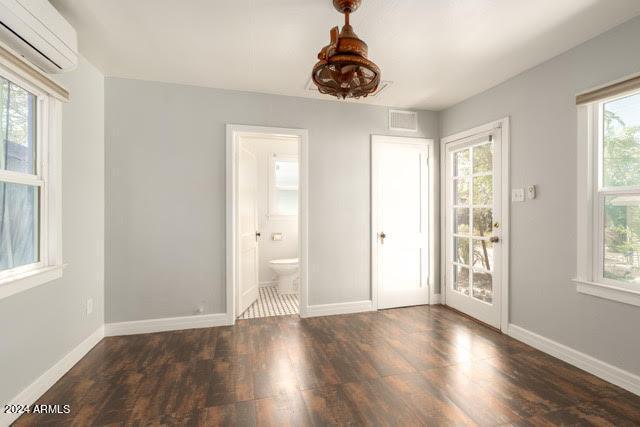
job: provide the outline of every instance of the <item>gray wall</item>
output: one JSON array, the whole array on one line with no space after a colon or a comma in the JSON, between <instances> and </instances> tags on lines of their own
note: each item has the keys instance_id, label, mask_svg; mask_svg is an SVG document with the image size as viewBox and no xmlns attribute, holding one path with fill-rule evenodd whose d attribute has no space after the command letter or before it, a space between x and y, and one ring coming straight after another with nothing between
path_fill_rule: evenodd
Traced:
<instances>
[{"instance_id":1,"label":"gray wall","mask_svg":"<svg viewBox=\"0 0 640 427\"><path fill-rule=\"evenodd\" d=\"M0 402L7 402L35 380L104 323L104 318L104 77L82 57L77 71L53 77L70 90L72 101L63 105L63 167L62 171L63 199L63 257L67 265L62 278L0 300ZM94 298L94 312L90 315L85 315L86 298Z\"/></svg>"},{"instance_id":2,"label":"gray wall","mask_svg":"<svg viewBox=\"0 0 640 427\"><path fill-rule=\"evenodd\" d=\"M106 252L106 323L112 322L191 315L202 305L205 313L225 312L225 124L232 123L309 129L310 142L309 188L309 301L312 305L365 300L370 298L370 134L387 134L387 109L375 106L221 90L114 78L106 78L107 237ZM420 136L438 136L436 113L420 113Z\"/></svg>"},{"instance_id":3,"label":"gray wall","mask_svg":"<svg viewBox=\"0 0 640 427\"><path fill-rule=\"evenodd\" d=\"M512 323L640 375L640 308L577 293L571 279L576 275L576 198L577 182L576 147L577 143L575 93L640 71L640 55L636 54L640 33L640 19L634 19L566 53L441 113L440 118L441 135L445 136L506 116L511 116L511 188L522 188L528 184L538 184L539 199L511 205L511 231L510 316Z\"/></svg>"}]
</instances>

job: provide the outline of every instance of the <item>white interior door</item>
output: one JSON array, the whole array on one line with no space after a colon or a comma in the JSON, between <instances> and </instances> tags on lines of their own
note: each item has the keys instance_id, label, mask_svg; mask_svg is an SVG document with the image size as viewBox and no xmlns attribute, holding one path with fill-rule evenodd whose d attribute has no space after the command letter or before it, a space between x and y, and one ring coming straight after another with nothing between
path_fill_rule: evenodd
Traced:
<instances>
[{"instance_id":1,"label":"white interior door","mask_svg":"<svg viewBox=\"0 0 640 427\"><path fill-rule=\"evenodd\" d=\"M501 241L502 189L502 155L501 132L499 128L488 132L446 144L445 153L445 262L446 304L487 324L500 328L501 310L501 272L502 246Z\"/></svg>"},{"instance_id":2,"label":"white interior door","mask_svg":"<svg viewBox=\"0 0 640 427\"><path fill-rule=\"evenodd\" d=\"M429 182L429 148L427 142L407 143L418 139L404 138L400 142L397 138L375 139L372 145L372 245L373 274L377 290L377 308L386 308L426 304L429 302Z\"/></svg>"},{"instance_id":3,"label":"white interior door","mask_svg":"<svg viewBox=\"0 0 640 427\"><path fill-rule=\"evenodd\" d=\"M237 315L242 314L258 297L259 293L258 270L259 272L257 213L258 167L256 156L244 148L240 146L239 179L239 204L238 208L239 214L239 285Z\"/></svg>"}]
</instances>

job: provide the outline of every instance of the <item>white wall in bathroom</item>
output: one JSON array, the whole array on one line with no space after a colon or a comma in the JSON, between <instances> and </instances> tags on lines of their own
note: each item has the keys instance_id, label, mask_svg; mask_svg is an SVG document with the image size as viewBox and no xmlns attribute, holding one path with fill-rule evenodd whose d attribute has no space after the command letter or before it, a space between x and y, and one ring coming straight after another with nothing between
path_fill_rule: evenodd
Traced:
<instances>
[{"instance_id":1,"label":"white wall in bathroom","mask_svg":"<svg viewBox=\"0 0 640 427\"><path fill-rule=\"evenodd\" d=\"M259 281L262 286L275 280L275 275L268 265L269 261L275 259L298 258L298 224L297 217L286 219L269 218L269 177L271 164L270 159L273 154L298 155L298 143L290 140L256 139L241 140L242 145L257 156L258 164L258 225L261 236L259 243ZM283 233L283 241L272 241L272 233Z\"/></svg>"}]
</instances>

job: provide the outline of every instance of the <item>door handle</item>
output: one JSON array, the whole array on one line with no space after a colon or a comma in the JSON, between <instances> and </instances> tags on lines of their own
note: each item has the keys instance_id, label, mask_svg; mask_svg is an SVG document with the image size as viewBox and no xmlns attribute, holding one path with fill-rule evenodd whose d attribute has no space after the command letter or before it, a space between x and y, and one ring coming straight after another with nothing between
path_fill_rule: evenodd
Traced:
<instances>
[{"instance_id":1,"label":"door handle","mask_svg":"<svg viewBox=\"0 0 640 427\"><path fill-rule=\"evenodd\" d=\"M256 243L258 240L258 239L261 235L261 233L257 231L255 233Z\"/></svg>"},{"instance_id":2,"label":"door handle","mask_svg":"<svg viewBox=\"0 0 640 427\"><path fill-rule=\"evenodd\" d=\"M493 243L496 243L500 241L500 238L497 236L494 236L490 237L489 241Z\"/></svg>"},{"instance_id":3,"label":"door handle","mask_svg":"<svg viewBox=\"0 0 640 427\"><path fill-rule=\"evenodd\" d=\"M384 239L387 237L385 233L383 232L381 232L378 234L382 245L383 243L384 245Z\"/></svg>"}]
</instances>

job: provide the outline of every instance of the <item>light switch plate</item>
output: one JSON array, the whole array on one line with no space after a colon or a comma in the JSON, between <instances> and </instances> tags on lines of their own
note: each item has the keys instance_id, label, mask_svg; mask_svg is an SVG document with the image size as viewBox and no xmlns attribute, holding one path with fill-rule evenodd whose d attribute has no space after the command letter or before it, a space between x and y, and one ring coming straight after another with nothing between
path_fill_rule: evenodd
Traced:
<instances>
[{"instance_id":1,"label":"light switch plate","mask_svg":"<svg viewBox=\"0 0 640 427\"><path fill-rule=\"evenodd\" d=\"M275 241L282 241L283 239L283 234L281 233L272 233L272 240Z\"/></svg>"},{"instance_id":2,"label":"light switch plate","mask_svg":"<svg viewBox=\"0 0 640 427\"><path fill-rule=\"evenodd\" d=\"M525 194L524 189L520 188L518 189L512 189L512 202L524 202L525 198Z\"/></svg>"}]
</instances>

